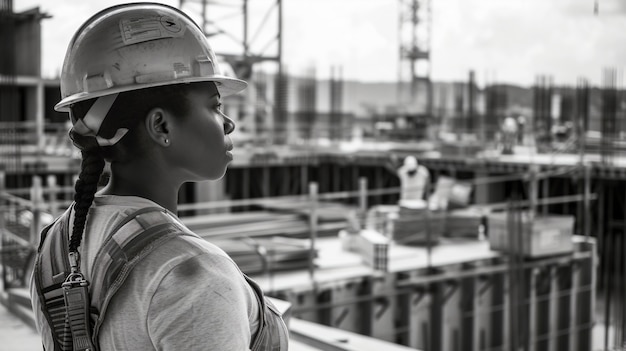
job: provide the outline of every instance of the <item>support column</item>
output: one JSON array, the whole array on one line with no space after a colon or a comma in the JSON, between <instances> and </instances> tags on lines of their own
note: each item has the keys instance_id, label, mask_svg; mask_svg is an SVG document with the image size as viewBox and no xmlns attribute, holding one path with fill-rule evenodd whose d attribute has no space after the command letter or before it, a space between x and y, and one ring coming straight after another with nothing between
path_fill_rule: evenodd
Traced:
<instances>
[{"instance_id":1,"label":"support column","mask_svg":"<svg viewBox=\"0 0 626 351\"><path fill-rule=\"evenodd\" d=\"M44 117L44 85L41 80L37 83L36 90L36 112L35 116L36 126L36 130L38 151L38 155L41 155L43 152L45 147L45 143L44 126L45 122Z\"/></svg>"}]
</instances>

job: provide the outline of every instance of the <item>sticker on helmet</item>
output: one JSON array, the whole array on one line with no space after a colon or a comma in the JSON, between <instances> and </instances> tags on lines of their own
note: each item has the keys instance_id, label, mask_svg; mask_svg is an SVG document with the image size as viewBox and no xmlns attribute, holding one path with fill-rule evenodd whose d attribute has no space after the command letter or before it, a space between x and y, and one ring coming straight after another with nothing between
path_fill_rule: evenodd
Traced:
<instances>
[{"instance_id":1,"label":"sticker on helmet","mask_svg":"<svg viewBox=\"0 0 626 351\"><path fill-rule=\"evenodd\" d=\"M168 16L161 16L157 17L133 17L120 20L120 30L122 35L122 39L125 45L129 45L157 39L181 37L184 33L185 29L178 20Z\"/></svg>"},{"instance_id":2,"label":"sticker on helmet","mask_svg":"<svg viewBox=\"0 0 626 351\"><path fill-rule=\"evenodd\" d=\"M180 23L175 19L169 16L163 16L159 19L165 30L166 30L173 33L177 33L181 31L182 27Z\"/></svg>"}]
</instances>

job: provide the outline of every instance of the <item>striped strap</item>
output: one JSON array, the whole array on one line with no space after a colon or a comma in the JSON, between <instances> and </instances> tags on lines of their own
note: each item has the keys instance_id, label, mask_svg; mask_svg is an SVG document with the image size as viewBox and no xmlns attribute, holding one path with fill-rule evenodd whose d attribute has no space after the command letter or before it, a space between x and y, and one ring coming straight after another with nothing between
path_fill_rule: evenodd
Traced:
<instances>
[{"instance_id":1,"label":"striped strap","mask_svg":"<svg viewBox=\"0 0 626 351\"><path fill-rule=\"evenodd\" d=\"M95 327L93 336L96 341L99 329L104 319L108 304L124 282L134 267L145 257L157 248L174 237L182 235L199 237L181 224L170 214L162 208L155 207L143 209L127 217L112 233L99 250L94 260L91 283L91 305L96 308L99 314Z\"/></svg>"},{"instance_id":2,"label":"striped strap","mask_svg":"<svg viewBox=\"0 0 626 351\"><path fill-rule=\"evenodd\" d=\"M34 282L39 299L41 311L46 318L54 345L54 350L73 350L69 323L66 318L66 310L61 285L70 270L67 258L67 232L72 205L68 210L50 225L41 231L39 244L33 274Z\"/></svg>"}]
</instances>

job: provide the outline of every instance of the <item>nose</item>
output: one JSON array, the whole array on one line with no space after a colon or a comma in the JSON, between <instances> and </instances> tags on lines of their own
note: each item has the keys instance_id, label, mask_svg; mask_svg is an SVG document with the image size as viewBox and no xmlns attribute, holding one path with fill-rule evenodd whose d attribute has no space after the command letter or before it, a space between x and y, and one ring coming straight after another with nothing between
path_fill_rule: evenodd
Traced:
<instances>
[{"instance_id":1,"label":"nose","mask_svg":"<svg viewBox=\"0 0 626 351\"><path fill-rule=\"evenodd\" d=\"M227 116L224 114L222 114L224 126L224 131L225 135L231 134L235 129L235 122Z\"/></svg>"}]
</instances>

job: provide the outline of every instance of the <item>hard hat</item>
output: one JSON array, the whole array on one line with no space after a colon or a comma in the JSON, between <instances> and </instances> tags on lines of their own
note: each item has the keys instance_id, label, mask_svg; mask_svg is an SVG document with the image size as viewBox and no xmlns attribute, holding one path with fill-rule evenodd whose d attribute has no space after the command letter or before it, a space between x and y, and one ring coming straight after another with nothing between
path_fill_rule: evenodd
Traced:
<instances>
[{"instance_id":1,"label":"hard hat","mask_svg":"<svg viewBox=\"0 0 626 351\"><path fill-rule=\"evenodd\" d=\"M133 90L173 84L211 81L215 83L221 96L231 95L245 89L247 82L224 75L220 68L214 53L200 27L188 16L176 8L156 3L132 3L107 8L88 19L76 33L70 43L64 61L60 82L62 100L55 106L55 110L68 113L70 105L77 102Z\"/></svg>"},{"instance_id":2,"label":"hard hat","mask_svg":"<svg viewBox=\"0 0 626 351\"><path fill-rule=\"evenodd\" d=\"M411 155L408 155L404 160L404 166L410 168L414 168L418 165L417 161L415 157Z\"/></svg>"},{"instance_id":3,"label":"hard hat","mask_svg":"<svg viewBox=\"0 0 626 351\"><path fill-rule=\"evenodd\" d=\"M516 120L512 117L508 116L510 117L506 117L503 123L502 128L503 131L509 133L516 133L518 129L518 125Z\"/></svg>"}]
</instances>

